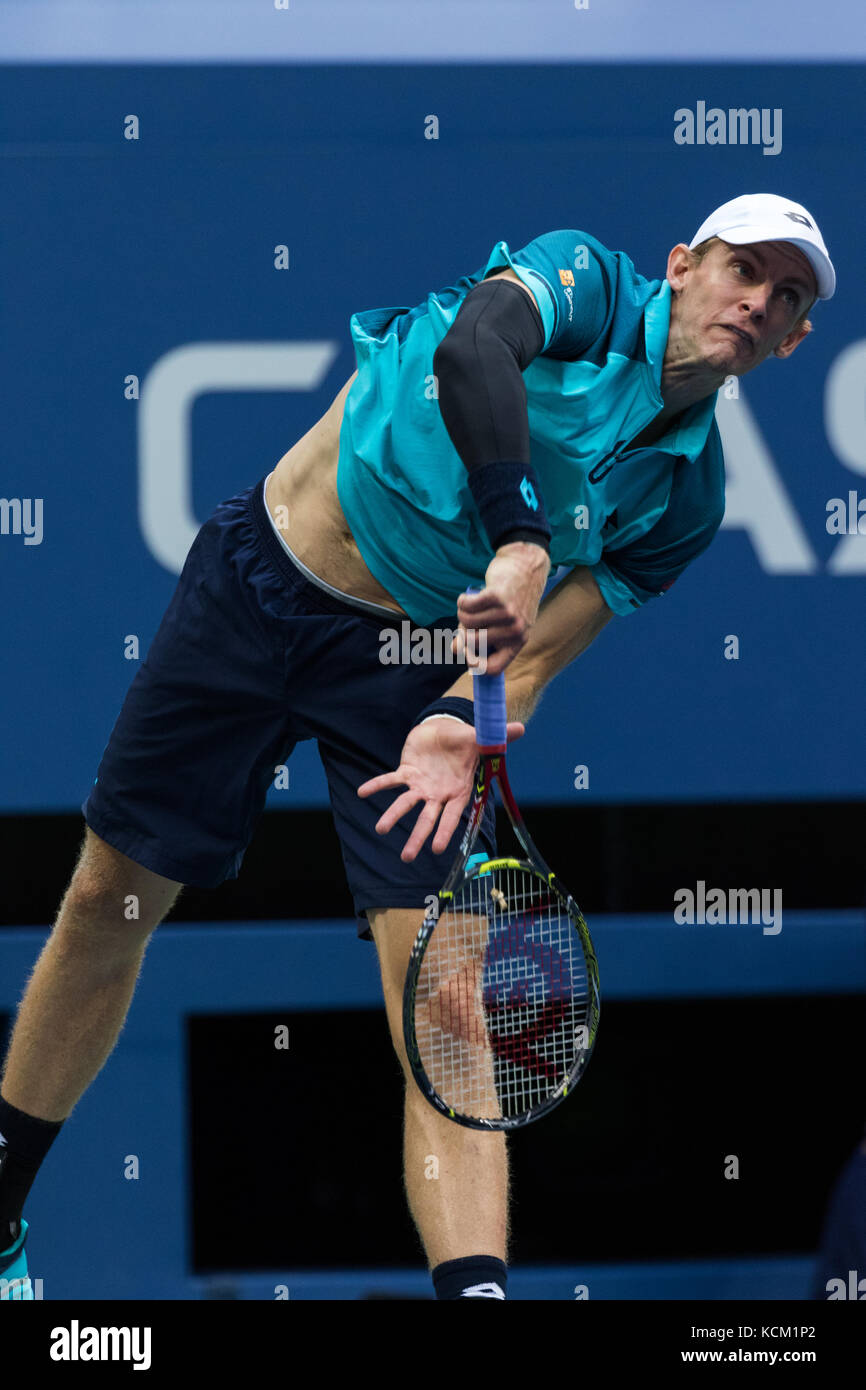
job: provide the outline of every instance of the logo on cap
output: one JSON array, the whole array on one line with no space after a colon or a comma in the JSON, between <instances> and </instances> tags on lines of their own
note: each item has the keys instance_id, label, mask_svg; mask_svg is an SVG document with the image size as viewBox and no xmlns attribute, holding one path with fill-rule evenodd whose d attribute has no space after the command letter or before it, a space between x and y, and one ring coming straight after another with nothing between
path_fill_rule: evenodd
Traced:
<instances>
[{"instance_id":1,"label":"logo on cap","mask_svg":"<svg viewBox=\"0 0 866 1390\"><path fill-rule=\"evenodd\" d=\"M801 223L814 230L813 223L804 215L797 213L788 211L784 215L793 221Z\"/></svg>"}]
</instances>

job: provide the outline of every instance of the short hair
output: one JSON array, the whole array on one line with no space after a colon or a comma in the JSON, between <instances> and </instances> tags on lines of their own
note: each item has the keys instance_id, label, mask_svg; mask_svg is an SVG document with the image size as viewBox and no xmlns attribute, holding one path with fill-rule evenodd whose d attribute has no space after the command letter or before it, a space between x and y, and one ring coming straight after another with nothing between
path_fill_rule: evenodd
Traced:
<instances>
[{"instance_id":1,"label":"short hair","mask_svg":"<svg viewBox=\"0 0 866 1390\"><path fill-rule=\"evenodd\" d=\"M724 239L714 236L689 249L696 265L700 265L707 255L716 244L721 244ZM816 295L793 325L792 331L808 321L807 317L812 308L817 301ZM808 325L811 332L813 326L810 322ZM729 246L734 243L724 243Z\"/></svg>"}]
</instances>

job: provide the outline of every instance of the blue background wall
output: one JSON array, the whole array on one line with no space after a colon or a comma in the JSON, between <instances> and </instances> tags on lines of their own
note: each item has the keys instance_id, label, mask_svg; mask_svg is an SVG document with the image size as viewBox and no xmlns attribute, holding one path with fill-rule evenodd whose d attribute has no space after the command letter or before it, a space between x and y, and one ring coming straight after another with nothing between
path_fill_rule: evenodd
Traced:
<instances>
[{"instance_id":1,"label":"blue background wall","mask_svg":"<svg viewBox=\"0 0 866 1390\"><path fill-rule=\"evenodd\" d=\"M741 381L738 400L718 400L729 471L728 517L712 546L668 594L607 628L596 645L555 682L513 763L522 800L580 802L859 797L866 783L861 738L866 537L827 534L827 501L866 493L864 286L861 263L862 71L856 67L417 67L405 68L3 68L0 122L5 181L2 243L3 497L44 499L42 544L0 534L0 645L17 672L4 691L4 720L20 732L0 752L0 806L5 810L74 810L84 797L137 662L124 659L124 637L137 634L142 658L169 601L185 550L183 521L166 480L189 477L189 515L201 525L217 502L262 477L323 411L354 368L347 328L352 311L378 305L409 305L481 266L500 237L513 248L556 226L583 228L628 254L646 277L662 277L669 248L690 239L711 208L744 191L785 192L817 216L838 272L837 297L813 310L814 333L788 363L771 360ZM192 407L187 438L151 450L162 470L145 520L144 402L124 398L129 373L146 386L155 365L179 347L230 344L222 388L201 393ZM783 110L782 149L675 144L674 111L697 104ZM287 790L270 793L271 806L325 805L325 780L312 746L297 749ZM318 344L312 389L291 389L291 346ZM266 345L276 365L267 390L250 370L250 345ZM290 269L274 270L274 246L289 246ZM575 765L589 765L589 789L574 791ZM727 635L739 636L740 660L723 659ZM140 139L123 139L127 115L140 117ZM424 139L425 116L439 116L439 140Z\"/></svg>"}]
</instances>

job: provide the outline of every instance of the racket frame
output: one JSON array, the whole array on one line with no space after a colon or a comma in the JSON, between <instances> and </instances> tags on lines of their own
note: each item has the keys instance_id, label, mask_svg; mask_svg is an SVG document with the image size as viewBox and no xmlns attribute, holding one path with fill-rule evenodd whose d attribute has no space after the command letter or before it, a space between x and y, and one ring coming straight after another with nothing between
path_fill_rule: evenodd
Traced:
<instances>
[{"instance_id":1,"label":"racket frame","mask_svg":"<svg viewBox=\"0 0 866 1390\"><path fill-rule=\"evenodd\" d=\"M480 758L471 810L456 858L434 904L428 909L411 950L403 997L403 1029L407 1058L417 1084L430 1103L449 1119L468 1128L493 1131L518 1129L543 1117L565 1099L585 1069L594 1047L600 1012L600 998L597 959L586 921L572 896L564 890L539 853L526 828L509 783L505 763L505 744L478 747ZM421 1059L414 1022L416 992L424 956L441 914L465 884L497 867L509 867L531 872L558 898L579 936L589 987L589 1019L587 1046L578 1055L567 1076L550 1095L520 1115L489 1118L463 1115L442 1100L426 1073ZM481 822L494 782L499 784L500 793L515 835L527 858L521 861L510 856L495 856L472 866L467 873L467 863L477 840Z\"/></svg>"}]
</instances>

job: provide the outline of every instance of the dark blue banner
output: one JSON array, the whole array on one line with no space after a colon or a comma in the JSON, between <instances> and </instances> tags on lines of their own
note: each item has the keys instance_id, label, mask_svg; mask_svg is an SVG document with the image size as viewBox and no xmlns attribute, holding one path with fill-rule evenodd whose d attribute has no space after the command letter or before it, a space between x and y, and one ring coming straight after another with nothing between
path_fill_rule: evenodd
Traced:
<instances>
[{"instance_id":1,"label":"dark blue banner","mask_svg":"<svg viewBox=\"0 0 866 1390\"><path fill-rule=\"evenodd\" d=\"M717 412L728 470L727 515L714 543L665 596L607 626L594 645L551 685L512 760L520 801L640 801L855 797L864 795L863 707L866 576L866 293L862 268L863 79L861 67L459 67L0 68L4 211L0 222L3 424L0 524L4 726L0 802L3 810L74 810L87 793L119 707L165 611L192 537L217 503L262 477L323 412L354 368L347 321L356 309L413 304L483 265L497 239L516 249L544 231L573 226L628 254L645 277L662 278L670 247L690 240L711 209L742 192L778 192L806 205L818 219L839 276L836 298L814 306L813 332L788 362L772 359L720 392ZM269 805L325 804L325 781L313 747L294 753L287 787L271 791Z\"/></svg>"}]
</instances>

